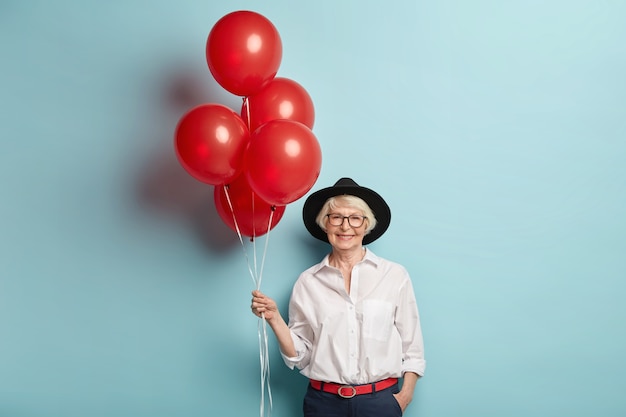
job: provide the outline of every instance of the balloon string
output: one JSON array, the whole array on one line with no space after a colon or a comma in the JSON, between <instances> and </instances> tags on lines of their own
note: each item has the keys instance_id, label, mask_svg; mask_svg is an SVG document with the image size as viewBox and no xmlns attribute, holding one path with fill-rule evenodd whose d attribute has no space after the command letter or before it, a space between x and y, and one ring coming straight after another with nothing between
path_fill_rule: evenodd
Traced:
<instances>
[{"instance_id":1,"label":"balloon string","mask_svg":"<svg viewBox=\"0 0 626 417\"><path fill-rule=\"evenodd\" d=\"M250 105L248 97L247 96L243 98L243 99L246 111L246 116L248 131L250 131L251 122L250 117Z\"/></svg>"},{"instance_id":2,"label":"balloon string","mask_svg":"<svg viewBox=\"0 0 626 417\"><path fill-rule=\"evenodd\" d=\"M253 253L255 277L258 277L257 261L256 238L256 234L255 209L255 204L254 191L251 191L250 195L252 212L252 235L251 240L253 247ZM257 282L257 290L258 288L258 284Z\"/></svg>"},{"instance_id":3,"label":"balloon string","mask_svg":"<svg viewBox=\"0 0 626 417\"><path fill-rule=\"evenodd\" d=\"M264 417L267 406L265 402L266 395L269 401L268 416L271 415L273 404L270 381L270 361L268 341L267 324L264 313L259 320L257 328L259 343L260 373L261 392L260 409L260 417ZM258 272L256 284L256 289L260 290L267 252L269 243L269 238L275 209L272 205L266 232L265 244L261 261L260 270L257 270L256 247L256 238L252 240L254 247L254 271ZM246 110L246 117L248 130L250 131L251 124L250 111L250 103L248 97L244 97L244 106ZM252 212L255 213L254 201L254 191L252 194ZM257 231L254 223L255 219L253 214L253 231Z\"/></svg>"},{"instance_id":4,"label":"balloon string","mask_svg":"<svg viewBox=\"0 0 626 417\"><path fill-rule=\"evenodd\" d=\"M235 213L232 204L228 190L229 186L227 185L223 187L228 204L230 210L232 215L235 227L240 243L242 247L248 270L253 281L256 286L256 281L255 275L253 271L250 266L250 262L249 259L238 223L236 219Z\"/></svg>"},{"instance_id":5,"label":"balloon string","mask_svg":"<svg viewBox=\"0 0 626 417\"><path fill-rule=\"evenodd\" d=\"M263 417L266 409L265 399L267 390L267 397L269 401L268 416L270 416L273 406L273 404L270 381L270 361L268 339L267 322L263 313L259 321L257 330L259 341L260 362L261 374L261 391L260 416ZM272 205L266 233L265 245L261 262L261 268L259 272L257 283L257 290L259 290L262 282L262 277L269 241L270 231L272 223L275 207Z\"/></svg>"},{"instance_id":6,"label":"balloon string","mask_svg":"<svg viewBox=\"0 0 626 417\"><path fill-rule=\"evenodd\" d=\"M259 320L257 330L259 342L260 374L261 391L260 410L260 417L264 417L266 408L268 412L266 416L270 417L273 406L272 396L270 382L270 365L267 322L263 313ZM236 217L230 196L228 191L229 187L227 184L224 188L225 194L239 240L242 247L248 270L251 276L256 289L260 290L264 266L269 243L269 236L272 224L275 207L272 205L268 224L264 249L261 261L261 269L257 271L257 263L255 238L254 233L255 228L253 215L253 235L252 239L253 247L254 271L250 264L250 259L246 250L242 235ZM254 194L252 194L252 205L254 214ZM265 400L267 396L270 406L266 406Z\"/></svg>"},{"instance_id":7,"label":"balloon string","mask_svg":"<svg viewBox=\"0 0 626 417\"><path fill-rule=\"evenodd\" d=\"M267 322L263 314L258 323L258 331L261 373L260 377L261 389L260 416L263 417L266 410L268 407L268 416L272 415L271 414L273 403L270 382L270 364L269 351L267 327ZM269 401L269 407L266 406L265 401L266 395Z\"/></svg>"},{"instance_id":8,"label":"balloon string","mask_svg":"<svg viewBox=\"0 0 626 417\"><path fill-rule=\"evenodd\" d=\"M268 248L270 232L272 224L273 217L275 210L275 206L271 206L269 219L267 229L265 243L261 266L261 271L259 275L258 281L258 285L257 290L260 290L260 287L262 279L262 274L264 267L266 256L266 255Z\"/></svg>"}]
</instances>

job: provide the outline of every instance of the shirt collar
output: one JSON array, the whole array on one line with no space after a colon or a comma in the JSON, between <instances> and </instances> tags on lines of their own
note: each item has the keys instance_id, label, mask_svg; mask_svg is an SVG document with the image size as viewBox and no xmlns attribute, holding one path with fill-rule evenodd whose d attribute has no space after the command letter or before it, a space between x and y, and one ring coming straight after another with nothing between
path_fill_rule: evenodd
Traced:
<instances>
[{"instance_id":1,"label":"shirt collar","mask_svg":"<svg viewBox=\"0 0 626 417\"><path fill-rule=\"evenodd\" d=\"M372 264L376 267L380 264L380 258L376 255L368 248L366 246L366 252L363 260L359 263L364 262L368 262ZM325 268L330 267L329 260L330 252L323 259L314 269L312 272L315 273Z\"/></svg>"}]
</instances>

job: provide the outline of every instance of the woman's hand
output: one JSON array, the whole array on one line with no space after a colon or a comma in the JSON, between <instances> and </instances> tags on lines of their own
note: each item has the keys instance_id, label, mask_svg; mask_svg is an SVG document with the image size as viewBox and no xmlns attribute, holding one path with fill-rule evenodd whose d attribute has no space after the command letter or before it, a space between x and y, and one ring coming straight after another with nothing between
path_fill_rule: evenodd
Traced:
<instances>
[{"instance_id":1,"label":"woman's hand","mask_svg":"<svg viewBox=\"0 0 626 417\"><path fill-rule=\"evenodd\" d=\"M395 394L394 395L403 413L405 412L405 411L412 399L413 398L408 396L411 395L404 392L400 391L399 393Z\"/></svg>"},{"instance_id":2,"label":"woman's hand","mask_svg":"<svg viewBox=\"0 0 626 417\"><path fill-rule=\"evenodd\" d=\"M294 357L298 354L295 348L293 340L291 336L290 330L280 314L275 301L257 290L252 292L251 311L258 317L264 317L274 332L279 343L280 350L288 357Z\"/></svg>"},{"instance_id":3,"label":"woman's hand","mask_svg":"<svg viewBox=\"0 0 626 417\"><path fill-rule=\"evenodd\" d=\"M412 372L405 372L403 376L403 380L402 387L399 393L395 394L394 395L400 406L404 414L406 409L412 400L414 392L415 386L419 377L416 373Z\"/></svg>"},{"instance_id":4,"label":"woman's hand","mask_svg":"<svg viewBox=\"0 0 626 417\"><path fill-rule=\"evenodd\" d=\"M263 317L267 320L270 321L276 317L280 316L277 306L274 300L268 297L256 289L252 294L251 311L258 317Z\"/></svg>"}]
</instances>

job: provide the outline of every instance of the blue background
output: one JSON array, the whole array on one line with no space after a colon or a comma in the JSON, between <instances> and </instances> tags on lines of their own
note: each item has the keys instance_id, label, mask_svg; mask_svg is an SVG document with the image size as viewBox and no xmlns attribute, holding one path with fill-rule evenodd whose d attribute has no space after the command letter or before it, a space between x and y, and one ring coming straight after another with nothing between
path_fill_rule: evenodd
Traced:
<instances>
[{"instance_id":1,"label":"blue background","mask_svg":"<svg viewBox=\"0 0 626 417\"><path fill-rule=\"evenodd\" d=\"M215 21L232 10L249 9L263 14L277 26L285 48L279 74L305 86L316 106L315 133L322 147L323 167L315 189L330 185L343 175L380 192L393 208L393 221L386 235L370 247L375 253L404 264L411 272L422 316L428 366L406 416L432 417L625 416L626 286L626 3L617 0L489 1L232 1L32 1L2 0L0 8L0 417L89 417L258 416L260 396L257 321L249 312L251 281L240 241L219 219L213 206L212 187L195 181L179 165L173 150L173 133L180 116L197 103L216 102L238 109L242 101L217 85L207 69L204 52L206 38ZM292 284L300 271L321 259L327 248L314 242L300 222L302 199L289 205L282 221L270 234L261 289L278 299L284 314ZM272 338L271 379L275 417L299 416L306 379L283 366ZM247 253L262 258L264 239L245 246Z\"/></svg>"}]
</instances>

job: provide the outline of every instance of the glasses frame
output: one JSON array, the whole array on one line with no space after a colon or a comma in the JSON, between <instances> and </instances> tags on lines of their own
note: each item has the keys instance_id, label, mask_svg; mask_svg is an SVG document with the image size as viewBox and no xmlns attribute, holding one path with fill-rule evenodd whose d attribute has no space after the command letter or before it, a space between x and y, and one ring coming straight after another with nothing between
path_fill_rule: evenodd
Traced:
<instances>
[{"instance_id":1,"label":"glasses frame","mask_svg":"<svg viewBox=\"0 0 626 417\"><path fill-rule=\"evenodd\" d=\"M343 225L345 220L347 219L348 221L349 226L354 228L358 228L364 225L365 221L368 219L367 216L353 214L349 216L344 216L337 213L330 213L325 215L328 219L328 223L333 226L338 227L339 227ZM351 217L359 217L362 219L360 224L357 226L353 225L350 220ZM341 223L337 224L333 224L331 221L331 216L343 217L342 218Z\"/></svg>"}]
</instances>

